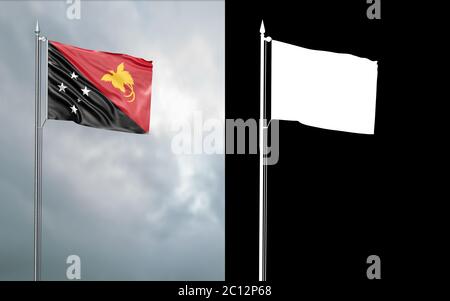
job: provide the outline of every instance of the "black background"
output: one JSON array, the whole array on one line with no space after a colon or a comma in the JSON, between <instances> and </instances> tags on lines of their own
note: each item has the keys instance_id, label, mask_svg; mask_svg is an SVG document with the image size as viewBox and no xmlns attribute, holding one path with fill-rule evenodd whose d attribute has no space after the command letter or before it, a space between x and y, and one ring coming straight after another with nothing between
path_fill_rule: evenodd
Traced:
<instances>
[{"instance_id":1,"label":"black background","mask_svg":"<svg viewBox=\"0 0 450 301\"><path fill-rule=\"evenodd\" d=\"M226 1L226 118L259 119L259 80L260 25L263 18L267 35L277 40L313 49L348 53L378 61L378 81L375 136L330 131L309 127L296 122L280 121L280 159L277 165L268 167L268 248L267 279L273 283L292 282L306 284L355 283L372 282L366 278L367 257L372 254L380 256L383 281L415 278L416 273L424 263L416 239L421 234L415 231L418 220L409 215L417 199L426 199L418 157L422 125L416 118L417 100L411 97L411 86L416 83L406 80L412 67L405 68L413 41L408 38L414 31L402 17L408 14L403 7L393 7L390 1L382 1L381 20L370 20L365 16L369 4L362 1L263 1L245 5L237 1ZM226 155L226 280L258 280L258 155Z\"/></svg>"}]
</instances>

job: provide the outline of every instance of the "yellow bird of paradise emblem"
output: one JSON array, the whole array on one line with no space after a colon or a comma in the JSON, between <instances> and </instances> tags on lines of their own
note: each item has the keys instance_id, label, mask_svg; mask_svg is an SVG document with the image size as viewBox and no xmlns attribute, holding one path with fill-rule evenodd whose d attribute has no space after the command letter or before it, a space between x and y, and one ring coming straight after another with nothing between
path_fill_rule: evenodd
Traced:
<instances>
[{"instance_id":1,"label":"yellow bird of paradise emblem","mask_svg":"<svg viewBox=\"0 0 450 301\"><path fill-rule=\"evenodd\" d=\"M101 79L102 81L111 82L114 88L120 90L124 95L126 91L126 87L128 87L129 93L123 97L128 98L127 102L133 102L135 99L134 85L134 81L130 73L127 71L125 69L124 63L120 63L117 67L115 71L110 70L109 73L104 74Z\"/></svg>"}]
</instances>

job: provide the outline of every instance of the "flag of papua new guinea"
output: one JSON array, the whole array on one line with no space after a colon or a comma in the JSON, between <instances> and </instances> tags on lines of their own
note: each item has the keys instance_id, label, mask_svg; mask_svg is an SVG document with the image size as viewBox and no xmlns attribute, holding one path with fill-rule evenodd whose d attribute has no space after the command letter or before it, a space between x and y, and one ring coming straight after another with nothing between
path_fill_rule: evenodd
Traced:
<instances>
[{"instance_id":1,"label":"flag of papua new guinea","mask_svg":"<svg viewBox=\"0 0 450 301\"><path fill-rule=\"evenodd\" d=\"M48 41L48 118L58 120L70 120L82 125L98 128L135 133L145 133L149 132L152 76L153 63L149 61L127 55L89 50L63 44L53 41Z\"/></svg>"}]
</instances>

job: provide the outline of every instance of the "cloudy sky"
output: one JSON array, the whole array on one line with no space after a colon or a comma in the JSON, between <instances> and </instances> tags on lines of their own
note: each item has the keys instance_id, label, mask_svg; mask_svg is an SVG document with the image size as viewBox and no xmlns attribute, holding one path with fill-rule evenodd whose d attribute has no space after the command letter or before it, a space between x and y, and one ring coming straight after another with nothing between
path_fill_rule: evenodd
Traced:
<instances>
[{"instance_id":1,"label":"cloudy sky","mask_svg":"<svg viewBox=\"0 0 450 301\"><path fill-rule=\"evenodd\" d=\"M224 119L224 3L219 1L172 1L81 1L81 20L71 20L66 17L67 1L0 1L0 216L0 280L33 280L33 197L34 97L34 21L39 18L42 33L50 39L85 48L130 54L154 61L154 72L150 135L138 135L87 128L71 122L47 121L44 131L43 182L43 280L65 280L67 255L75 254L81 257L81 275L83 280L224 280L224 155L176 155L170 149L176 123L192 120L193 112L201 112L204 118Z\"/></svg>"}]
</instances>

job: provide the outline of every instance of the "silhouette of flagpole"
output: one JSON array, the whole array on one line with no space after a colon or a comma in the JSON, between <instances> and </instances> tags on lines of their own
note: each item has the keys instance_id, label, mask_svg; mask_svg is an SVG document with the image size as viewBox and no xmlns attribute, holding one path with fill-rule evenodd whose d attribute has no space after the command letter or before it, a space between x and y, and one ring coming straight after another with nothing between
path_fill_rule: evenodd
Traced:
<instances>
[{"instance_id":1,"label":"silhouette of flagpole","mask_svg":"<svg viewBox=\"0 0 450 301\"><path fill-rule=\"evenodd\" d=\"M267 200L266 196L267 168L265 154L265 145L266 147L265 139L268 127L266 117L266 106L265 102L266 98L265 92L266 92L265 86L266 80L266 46L265 42L271 42L271 37L265 37L265 28L262 20L260 30L260 112L259 135L259 281L266 281L267 247Z\"/></svg>"}]
</instances>

